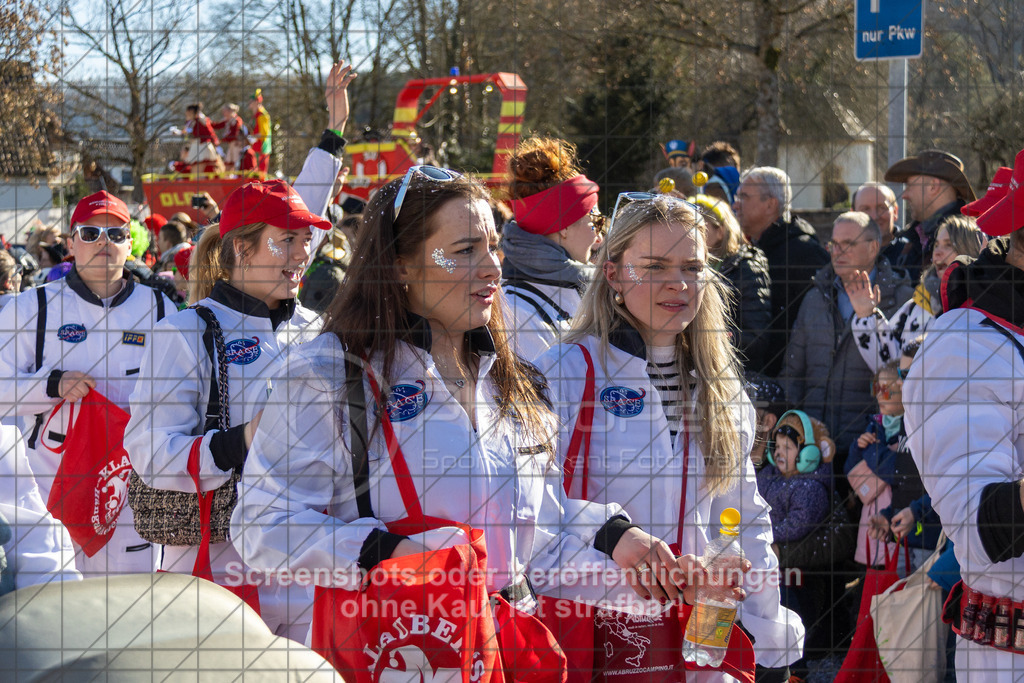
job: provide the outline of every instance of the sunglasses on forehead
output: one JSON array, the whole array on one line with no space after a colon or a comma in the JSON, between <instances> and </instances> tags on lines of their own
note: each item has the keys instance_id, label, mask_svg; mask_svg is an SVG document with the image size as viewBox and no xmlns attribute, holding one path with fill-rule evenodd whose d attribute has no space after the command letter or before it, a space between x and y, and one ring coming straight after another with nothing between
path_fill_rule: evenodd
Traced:
<instances>
[{"instance_id":1,"label":"sunglasses on forehead","mask_svg":"<svg viewBox=\"0 0 1024 683\"><path fill-rule=\"evenodd\" d=\"M400 186L395 198L394 205L393 220L397 221L400 211L412 179L417 174L421 175L435 182L449 182L462 177L459 173L450 170L428 165L415 165L408 170Z\"/></svg>"},{"instance_id":2,"label":"sunglasses on forehead","mask_svg":"<svg viewBox=\"0 0 1024 683\"><path fill-rule=\"evenodd\" d=\"M630 203L645 202L651 202L658 200L686 205L693 210L699 220L702 220L703 214L699 207L681 198L666 194L637 191L630 192L623 192L618 195L611 215L607 222L607 233L611 233L614 224L619 212L620 206L623 207Z\"/></svg>"},{"instance_id":3,"label":"sunglasses on forehead","mask_svg":"<svg viewBox=\"0 0 1024 683\"><path fill-rule=\"evenodd\" d=\"M116 244L123 244L130 236L129 226L125 224L120 226L110 226L110 227L86 225L79 225L75 230L81 240L86 243L92 243L97 242L101 235L105 235L107 240L111 243Z\"/></svg>"}]
</instances>

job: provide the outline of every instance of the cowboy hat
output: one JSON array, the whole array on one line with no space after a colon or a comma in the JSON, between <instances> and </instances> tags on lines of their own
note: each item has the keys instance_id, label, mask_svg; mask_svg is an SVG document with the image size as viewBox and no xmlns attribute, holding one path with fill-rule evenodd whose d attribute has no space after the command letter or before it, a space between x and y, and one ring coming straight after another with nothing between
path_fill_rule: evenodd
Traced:
<instances>
[{"instance_id":1,"label":"cowboy hat","mask_svg":"<svg viewBox=\"0 0 1024 683\"><path fill-rule=\"evenodd\" d=\"M950 153L934 149L929 149L921 152L914 156L907 157L897 162L886 171L884 178L887 182L896 182L905 183L910 177L921 175L935 177L949 182L954 188L960 198L968 202L973 202L977 198L964 172L964 167L961 159Z\"/></svg>"}]
</instances>

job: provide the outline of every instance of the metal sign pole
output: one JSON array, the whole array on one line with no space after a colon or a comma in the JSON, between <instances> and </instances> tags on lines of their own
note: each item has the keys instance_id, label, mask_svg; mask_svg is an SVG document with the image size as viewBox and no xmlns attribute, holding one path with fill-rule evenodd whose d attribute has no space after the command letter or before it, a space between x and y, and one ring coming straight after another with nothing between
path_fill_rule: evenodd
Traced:
<instances>
[{"instance_id":1,"label":"metal sign pole","mask_svg":"<svg viewBox=\"0 0 1024 683\"><path fill-rule=\"evenodd\" d=\"M907 97L908 59L890 59L889 64L889 87L888 126L888 160L887 167L891 167L897 162L907 156L906 144L907 136ZM888 183L898 198L902 194L902 183ZM901 200L899 216L906 222L906 211Z\"/></svg>"}]
</instances>

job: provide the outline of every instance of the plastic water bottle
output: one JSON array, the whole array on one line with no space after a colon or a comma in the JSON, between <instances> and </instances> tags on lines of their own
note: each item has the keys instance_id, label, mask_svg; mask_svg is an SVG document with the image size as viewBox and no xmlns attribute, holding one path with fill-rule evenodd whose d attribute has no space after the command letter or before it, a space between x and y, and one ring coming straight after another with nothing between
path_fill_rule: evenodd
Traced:
<instances>
[{"instance_id":1,"label":"plastic water bottle","mask_svg":"<svg viewBox=\"0 0 1024 683\"><path fill-rule=\"evenodd\" d=\"M706 546L700 559L701 563L709 573L709 583L696 588L695 603L687 624L683 645L683 659L701 666L719 667L724 659L736 615L738 602L732 595L732 588L728 586L728 572L718 572L726 558L744 557L737 540L741 518L739 511L733 508L728 508L720 514L720 535Z\"/></svg>"}]
</instances>

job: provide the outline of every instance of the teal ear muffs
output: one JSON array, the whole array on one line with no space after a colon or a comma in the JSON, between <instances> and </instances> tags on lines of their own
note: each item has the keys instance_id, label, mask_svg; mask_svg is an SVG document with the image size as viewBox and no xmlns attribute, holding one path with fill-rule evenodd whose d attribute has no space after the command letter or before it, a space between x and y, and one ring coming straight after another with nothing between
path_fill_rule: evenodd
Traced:
<instances>
[{"instance_id":1,"label":"teal ear muffs","mask_svg":"<svg viewBox=\"0 0 1024 683\"><path fill-rule=\"evenodd\" d=\"M809 473L817 469L821 461L821 452L819 447L813 443L813 429L809 418L803 411L795 410L789 410L781 416L772 431L773 435L782 421L787 415L795 415L800 421L806 441L808 434L812 440L812 443L801 447L799 451L796 466L799 473ZM771 451L773 440L769 440L765 450L765 456L770 464L774 466L775 464Z\"/></svg>"}]
</instances>

